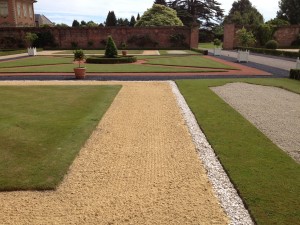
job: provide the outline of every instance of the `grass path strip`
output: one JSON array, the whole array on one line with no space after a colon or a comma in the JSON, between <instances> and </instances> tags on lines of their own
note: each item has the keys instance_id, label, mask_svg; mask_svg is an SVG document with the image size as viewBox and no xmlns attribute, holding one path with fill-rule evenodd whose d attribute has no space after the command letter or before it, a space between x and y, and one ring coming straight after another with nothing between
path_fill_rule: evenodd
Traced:
<instances>
[{"instance_id":1,"label":"grass path strip","mask_svg":"<svg viewBox=\"0 0 300 225\"><path fill-rule=\"evenodd\" d=\"M204 134L201 130L193 114L187 104L184 98L181 94L175 82L170 81L170 83L172 90L175 95L177 99L178 104L181 109L182 114L189 129L191 135L195 144L200 157L207 171L209 179L213 186L215 192L220 200L221 204L231 221L231 225L238 224L249 225L253 224L253 223L248 211L246 210L242 201L234 187L216 156L213 149L208 142Z\"/></svg>"}]
</instances>

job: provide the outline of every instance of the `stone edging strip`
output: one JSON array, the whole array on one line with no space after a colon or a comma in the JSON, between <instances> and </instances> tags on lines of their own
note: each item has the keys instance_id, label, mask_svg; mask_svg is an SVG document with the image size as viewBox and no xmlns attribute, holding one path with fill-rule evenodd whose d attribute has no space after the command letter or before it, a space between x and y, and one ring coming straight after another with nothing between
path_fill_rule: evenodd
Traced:
<instances>
[{"instance_id":1,"label":"stone edging strip","mask_svg":"<svg viewBox=\"0 0 300 225\"><path fill-rule=\"evenodd\" d=\"M228 177L221 164L218 160L212 148L208 142L204 134L201 130L192 112L188 106L184 98L181 94L177 86L174 81L169 81L170 85L175 96L182 114L187 125L190 133L192 137L200 158L202 161L207 172L209 180L212 183L213 189L221 204L225 212L230 219L230 225L252 225L254 224L250 216L236 190Z\"/></svg>"}]
</instances>

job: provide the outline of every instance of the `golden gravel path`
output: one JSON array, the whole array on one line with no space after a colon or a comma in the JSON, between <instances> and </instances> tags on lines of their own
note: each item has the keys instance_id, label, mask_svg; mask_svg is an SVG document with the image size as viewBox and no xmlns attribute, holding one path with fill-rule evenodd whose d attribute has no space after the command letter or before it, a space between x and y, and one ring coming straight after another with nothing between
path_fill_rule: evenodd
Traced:
<instances>
[{"instance_id":1,"label":"golden gravel path","mask_svg":"<svg viewBox=\"0 0 300 225\"><path fill-rule=\"evenodd\" d=\"M183 119L174 96L168 83L160 82L125 82L116 84L123 84L122 88L115 100L73 163L66 177L56 191L36 192L14 192L0 193L0 224L65 224L189 224L228 224L228 220L216 198L213 193L205 171L198 157L193 143ZM104 82L81 82L85 84L109 84ZM54 82L35 82L35 84L57 84ZM81 83L73 82L74 86ZM58 82L62 84L69 84L66 82ZM27 86L31 82L24 82ZM5 84L15 84L7 82Z\"/></svg>"}]
</instances>

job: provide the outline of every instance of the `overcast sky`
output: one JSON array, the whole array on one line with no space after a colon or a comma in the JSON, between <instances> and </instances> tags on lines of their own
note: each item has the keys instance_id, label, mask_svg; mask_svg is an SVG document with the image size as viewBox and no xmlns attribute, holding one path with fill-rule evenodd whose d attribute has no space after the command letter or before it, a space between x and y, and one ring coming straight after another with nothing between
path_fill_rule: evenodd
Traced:
<instances>
[{"instance_id":1,"label":"overcast sky","mask_svg":"<svg viewBox=\"0 0 300 225\"><path fill-rule=\"evenodd\" d=\"M113 10L118 18L122 17L130 19L133 14L136 18L137 13L143 14L143 12L152 6L154 0L65 0L59 1L39 0L35 5L35 13L39 14L43 14L47 17L53 22L58 23L65 23L71 25L73 20L76 19L79 21L83 20L88 21L92 20L97 23L102 23L106 18L108 12ZM250 0L255 7L264 15L265 21L275 17L278 10L278 0ZM231 7L234 0L216 0L221 3L223 8L227 14Z\"/></svg>"}]
</instances>

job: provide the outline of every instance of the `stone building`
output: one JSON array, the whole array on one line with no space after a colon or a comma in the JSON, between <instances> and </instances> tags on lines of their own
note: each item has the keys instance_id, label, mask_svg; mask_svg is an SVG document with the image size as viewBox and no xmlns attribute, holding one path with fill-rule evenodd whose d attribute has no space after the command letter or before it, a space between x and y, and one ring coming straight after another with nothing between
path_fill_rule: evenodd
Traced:
<instances>
[{"instance_id":1,"label":"stone building","mask_svg":"<svg viewBox=\"0 0 300 225\"><path fill-rule=\"evenodd\" d=\"M33 0L0 0L0 27L35 27L34 8L33 4L37 1Z\"/></svg>"}]
</instances>

